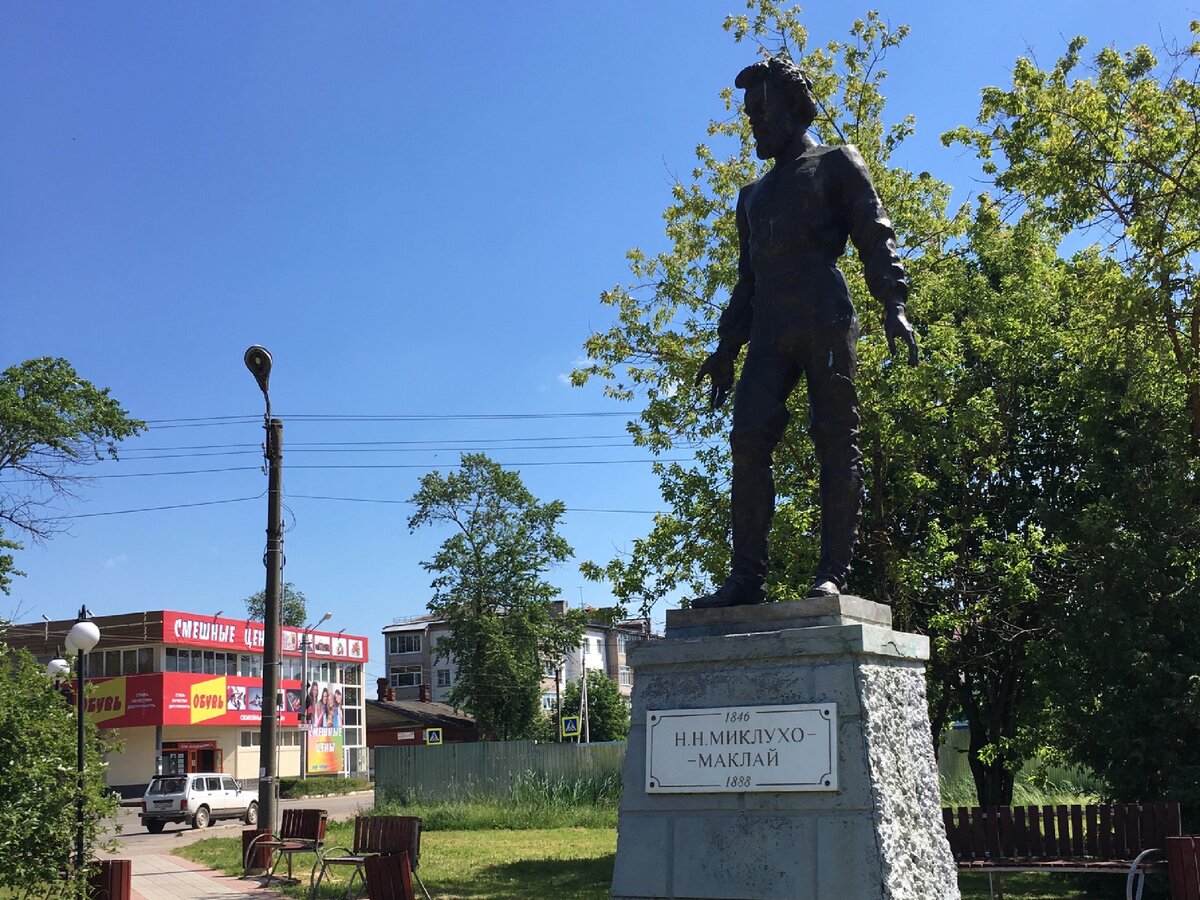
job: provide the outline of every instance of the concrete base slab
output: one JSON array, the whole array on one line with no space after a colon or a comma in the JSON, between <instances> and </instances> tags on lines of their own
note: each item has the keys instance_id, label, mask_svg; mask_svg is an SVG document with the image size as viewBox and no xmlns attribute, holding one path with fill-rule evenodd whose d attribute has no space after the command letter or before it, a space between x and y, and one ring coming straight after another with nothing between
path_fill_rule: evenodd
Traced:
<instances>
[{"instance_id":1,"label":"concrete base slab","mask_svg":"<svg viewBox=\"0 0 1200 900\"><path fill-rule=\"evenodd\" d=\"M957 871L945 836L925 696L924 662L928 657L928 639L891 630L890 609L845 595L811 601L714 610L668 612L667 639L634 646L628 660L634 670L633 721L627 749L612 897L616 900L831 900L958 900ZM648 794L646 787L647 714L653 710L833 703L837 704L838 791Z\"/></svg>"}]
</instances>

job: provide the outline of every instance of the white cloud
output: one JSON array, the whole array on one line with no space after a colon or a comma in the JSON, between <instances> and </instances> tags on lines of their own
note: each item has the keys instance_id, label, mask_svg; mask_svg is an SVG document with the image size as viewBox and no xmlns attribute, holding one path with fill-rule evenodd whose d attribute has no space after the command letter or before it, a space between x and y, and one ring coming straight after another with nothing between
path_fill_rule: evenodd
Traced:
<instances>
[{"instance_id":1,"label":"white cloud","mask_svg":"<svg viewBox=\"0 0 1200 900\"><path fill-rule=\"evenodd\" d=\"M107 559L103 564L105 568L112 569L124 564L127 560L127 554L120 554L120 555Z\"/></svg>"}]
</instances>

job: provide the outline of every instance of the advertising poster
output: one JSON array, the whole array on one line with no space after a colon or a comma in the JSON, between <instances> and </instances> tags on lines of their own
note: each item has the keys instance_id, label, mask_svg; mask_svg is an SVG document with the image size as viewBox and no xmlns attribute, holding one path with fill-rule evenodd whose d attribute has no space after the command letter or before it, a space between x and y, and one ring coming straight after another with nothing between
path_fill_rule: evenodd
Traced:
<instances>
[{"instance_id":1,"label":"advertising poster","mask_svg":"<svg viewBox=\"0 0 1200 900\"><path fill-rule=\"evenodd\" d=\"M263 692L259 679L232 676L209 676L185 673L155 673L150 674L89 680L86 710L88 717L104 729L156 725L240 725L261 723ZM297 724L302 688L298 682L288 681L282 685L283 704L281 722L285 725ZM341 716L339 695L338 720Z\"/></svg>"},{"instance_id":2,"label":"advertising poster","mask_svg":"<svg viewBox=\"0 0 1200 900\"><path fill-rule=\"evenodd\" d=\"M343 735L343 700L341 688L335 684L314 682L309 685L305 703L309 719L307 738L307 774L339 773L342 768L344 740Z\"/></svg>"}]
</instances>

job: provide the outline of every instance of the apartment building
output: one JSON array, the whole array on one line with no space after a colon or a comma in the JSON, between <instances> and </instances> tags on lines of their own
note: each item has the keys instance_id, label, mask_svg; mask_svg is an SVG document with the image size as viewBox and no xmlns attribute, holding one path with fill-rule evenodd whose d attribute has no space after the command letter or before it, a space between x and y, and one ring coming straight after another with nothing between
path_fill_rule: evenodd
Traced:
<instances>
[{"instance_id":1,"label":"apartment building","mask_svg":"<svg viewBox=\"0 0 1200 900\"><path fill-rule=\"evenodd\" d=\"M383 629L388 686L393 689L398 700L415 700L420 698L422 685L428 686L430 701L437 703L446 703L458 676L458 667L452 658L439 658L436 647L449 631L446 621L431 615L397 620ZM623 697L629 699L632 689L632 672L626 662L627 648L632 642L649 638L651 633L649 619L632 619L609 624L590 622L586 627L580 649L567 653L562 660L547 661L542 684L542 706L548 713L557 709L557 699L567 684L580 678L584 671L600 670L616 682ZM566 601L555 601L556 611L567 610Z\"/></svg>"}]
</instances>

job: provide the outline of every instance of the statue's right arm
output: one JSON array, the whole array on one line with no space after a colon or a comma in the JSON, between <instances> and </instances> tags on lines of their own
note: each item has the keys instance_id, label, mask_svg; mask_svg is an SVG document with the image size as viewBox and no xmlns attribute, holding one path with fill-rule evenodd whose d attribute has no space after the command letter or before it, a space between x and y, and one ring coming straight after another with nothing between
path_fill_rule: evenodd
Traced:
<instances>
[{"instance_id":1,"label":"statue's right arm","mask_svg":"<svg viewBox=\"0 0 1200 900\"><path fill-rule=\"evenodd\" d=\"M739 193L736 210L736 221L739 245L738 279L731 293L729 302L718 321L718 346L703 363L696 376L696 385L700 384L706 375L711 379L710 406L715 409L721 406L733 389L734 375L734 364L742 346L749 341L753 314L754 275L750 259L748 222L745 211L745 200L749 185Z\"/></svg>"},{"instance_id":2,"label":"statue's right arm","mask_svg":"<svg viewBox=\"0 0 1200 900\"><path fill-rule=\"evenodd\" d=\"M748 185L740 190L736 208L736 224L739 243L738 279L731 293L730 299L718 322L719 349L723 348L735 358L741 347L749 341L753 314L754 277L749 248L749 229L745 206L747 194L752 186Z\"/></svg>"}]
</instances>

